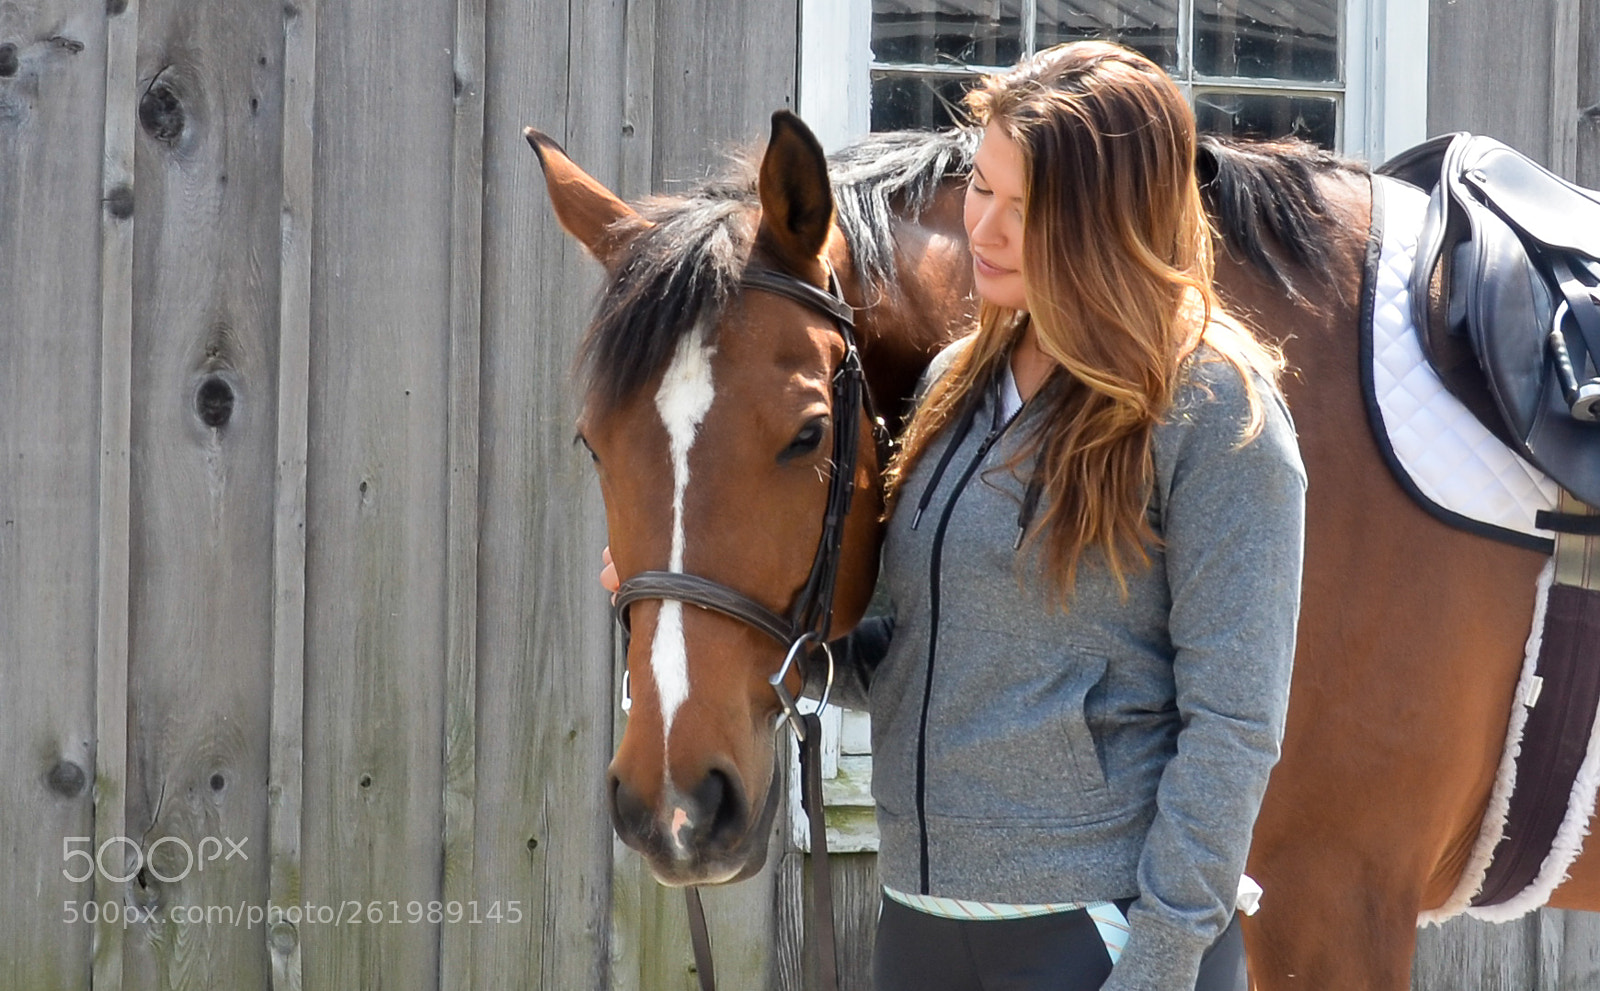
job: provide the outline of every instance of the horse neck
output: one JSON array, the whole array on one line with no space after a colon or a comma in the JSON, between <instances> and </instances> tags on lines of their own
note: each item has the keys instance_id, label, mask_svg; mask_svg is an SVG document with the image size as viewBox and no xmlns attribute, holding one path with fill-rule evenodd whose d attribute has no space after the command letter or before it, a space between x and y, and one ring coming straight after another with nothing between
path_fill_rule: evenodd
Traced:
<instances>
[{"instance_id":1,"label":"horse neck","mask_svg":"<svg viewBox=\"0 0 1600 991\"><path fill-rule=\"evenodd\" d=\"M857 331L867 384L892 428L898 430L900 418L907 412L919 377L937 351L973 327L975 316L970 255L962 221L963 185L953 178L945 183L932 204L917 217L894 217L890 228L897 261L896 286L860 286L846 248L841 247L835 260L851 304L857 308Z\"/></svg>"}]
</instances>

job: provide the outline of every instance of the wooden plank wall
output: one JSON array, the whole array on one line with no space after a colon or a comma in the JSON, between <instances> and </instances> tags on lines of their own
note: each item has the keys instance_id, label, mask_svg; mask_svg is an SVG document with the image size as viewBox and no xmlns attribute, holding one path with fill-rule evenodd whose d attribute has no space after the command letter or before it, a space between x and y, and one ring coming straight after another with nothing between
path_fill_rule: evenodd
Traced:
<instances>
[{"instance_id":1,"label":"wooden plank wall","mask_svg":"<svg viewBox=\"0 0 1600 991\"><path fill-rule=\"evenodd\" d=\"M0 5L0 741L0 847L9 853L0 941L8 988L692 988L682 905L615 847L603 809L603 772L617 732L611 618L592 576L604 530L590 466L572 446L571 363L600 272L556 227L522 125L547 129L604 182L633 197L703 174L714 147L759 142L771 109L794 105L796 1L430 2L22 0ZM726 987L772 987L776 859L763 878L708 898ZM104 854L89 881L63 878L63 839ZM116 905L118 921L65 923L64 904Z\"/></svg>"},{"instance_id":2,"label":"wooden plank wall","mask_svg":"<svg viewBox=\"0 0 1600 991\"><path fill-rule=\"evenodd\" d=\"M1432 0L1430 10L1428 120L1430 134L1462 129L1497 137L1565 176L1600 189L1600 75L1595 62L1600 52L1600 0L1551 0L1514 4L1474 0ZM1511 923L1493 926L1463 918L1420 931L1412 986L1419 991L1452 991L1463 986L1498 991L1590 988L1600 982L1600 914L1543 910Z\"/></svg>"},{"instance_id":3,"label":"wooden plank wall","mask_svg":"<svg viewBox=\"0 0 1600 991\"><path fill-rule=\"evenodd\" d=\"M92 925L65 922L64 905L94 898L93 883L72 884L62 874L86 875L81 860L63 861L64 839L94 836L98 588L100 377L100 230L106 211L101 188L107 33L103 0L23 2L0 6L0 755L0 844L10 868L0 874L0 902L11 907L0 927L0 959L9 962L6 978L24 988L85 988L90 981Z\"/></svg>"}]
</instances>

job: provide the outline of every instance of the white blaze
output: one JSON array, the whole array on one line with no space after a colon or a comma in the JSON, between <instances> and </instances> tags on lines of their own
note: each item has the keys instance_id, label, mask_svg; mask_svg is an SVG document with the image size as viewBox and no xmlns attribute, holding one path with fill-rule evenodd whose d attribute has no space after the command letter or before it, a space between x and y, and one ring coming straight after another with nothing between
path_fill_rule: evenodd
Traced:
<instances>
[{"instance_id":1,"label":"white blaze","mask_svg":"<svg viewBox=\"0 0 1600 991\"><path fill-rule=\"evenodd\" d=\"M674 480L673 497L673 527L668 571L682 572L684 565L684 498L689 479L689 451L714 398L711 359L714 349L706 345L704 329L698 326L680 341L656 395L655 403L668 433ZM661 703L664 733L668 734L676 711L688 695L689 687L681 601L667 600L662 604L651 647L652 669Z\"/></svg>"}]
</instances>

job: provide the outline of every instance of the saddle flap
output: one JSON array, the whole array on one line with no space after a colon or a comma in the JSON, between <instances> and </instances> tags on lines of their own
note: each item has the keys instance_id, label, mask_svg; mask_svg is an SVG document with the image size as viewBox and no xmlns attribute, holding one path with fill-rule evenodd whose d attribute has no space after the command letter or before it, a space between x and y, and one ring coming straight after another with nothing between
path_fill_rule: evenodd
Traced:
<instances>
[{"instance_id":1,"label":"saddle flap","mask_svg":"<svg viewBox=\"0 0 1600 991\"><path fill-rule=\"evenodd\" d=\"M1494 140L1476 136L1463 159L1460 181L1525 237L1550 249L1600 259L1600 201L1591 193L1560 178L1514 150Z\"/></svg>"},{"instance_id":2,"label":"saddle flap","mask_svg":"<svg viewBox=\"0 0 1600 991\"><path fill-rule=\"evenodd\" d=\"M1452 312L1459 308L1460 326L1464 326L1506 426L1519 441L1530 437L1544 412L1550 372L1544 343L1554 308L1552 295L1512 228L1492 211L1478 211L1471 214L1471 237L1457 245L1451 295Z\"/></svg>"}]
</instances>

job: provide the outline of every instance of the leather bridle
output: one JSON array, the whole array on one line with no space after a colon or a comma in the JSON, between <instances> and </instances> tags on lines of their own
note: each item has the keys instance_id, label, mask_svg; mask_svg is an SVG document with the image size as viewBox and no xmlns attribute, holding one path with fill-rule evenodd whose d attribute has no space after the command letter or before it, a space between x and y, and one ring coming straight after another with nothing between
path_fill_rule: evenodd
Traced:
<instances>
[{"instance_id":1,"label":"leather bridle","mask_svg":"<svg viewBox=\"0 0 1600 991\"><path fill-rule=\"evenodd\" d=\"M845 524L854 494L861 415L869 416L881 453L887 449L886 430L871 408L854 334L854 311L843 297L836 275L829 266L827 292L784 272L762 268L746 269L740 286L783 296L830 318L845 343L845 354L831 381L833 427L832 468L821 536L808 577L785 617L734 588L691 573L654 570L639 572L621 583L614 600L614 614L627 639L629 632L628 606L639 600L676 600L721 613L769 635L787 650L783 665L769 680L781 703L780 725L789 724L800 746L803 804L810 824L813 886L813 944L822 988L838 987L832 914L831 882L824 829L820 777L820 721L817 714L826 703L833 678L833 659L826 642L831 623ZM784 681L791 668L799 664L804 685L807 644L817 644L827 661L827 680L819 703L814 712L801 713ZM698 974L702 991L713 991L715 984L704 917L697 887L686 890Z\"/></svg>"}]
</instances>

